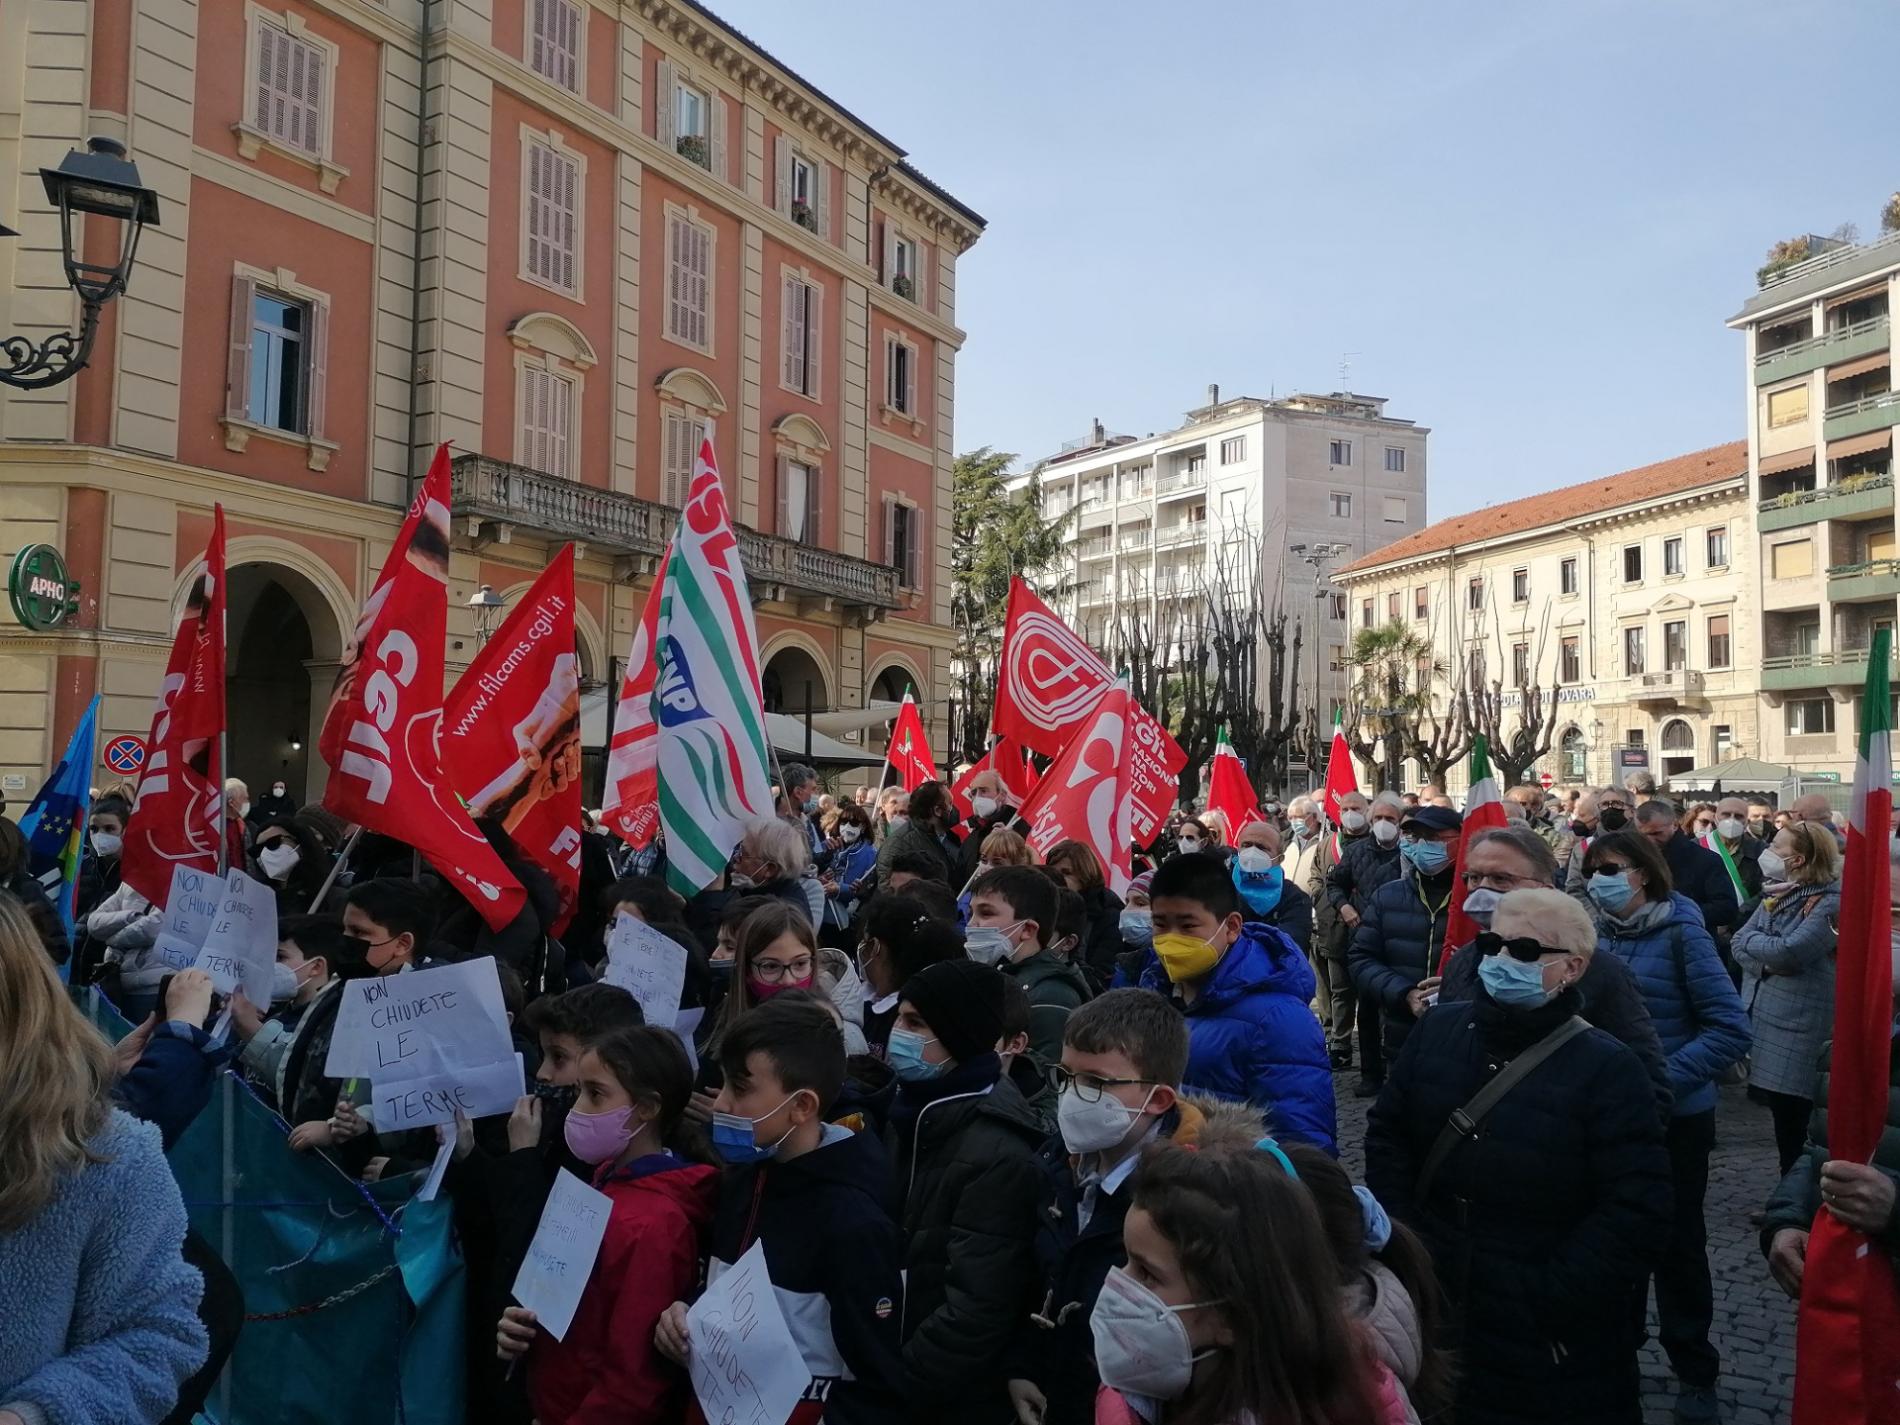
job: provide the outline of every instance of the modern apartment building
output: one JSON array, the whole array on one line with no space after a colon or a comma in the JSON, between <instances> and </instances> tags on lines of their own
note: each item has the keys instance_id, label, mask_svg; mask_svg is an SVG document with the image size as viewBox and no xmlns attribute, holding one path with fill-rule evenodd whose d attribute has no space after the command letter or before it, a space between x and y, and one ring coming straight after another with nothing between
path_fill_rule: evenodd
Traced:
<instances>
[{"instance_id":1,"label":"modern apartment building","mask_svg":"<svg viewBox=\"0 0 1900 1425\"><path fill-rule=\"evenodd\" d=\"M1559 716L1543 766L1557 782L1603 784L1640 768L1662 779L1741 756L1763 756L1758 725L1759 647L1752 595L1758 577L1748 533L1747 445L1739 441L1444 520L1347 564L1334 575L1355 631L1396 624L1416 632L1432 651L1413 668L1409 690L1429 686L1437 712L1445 713L1454 687L1501 683L1505 727L1515 727L1526 687L1558 688ZM1448 790L1465 790L1465 767L1454 767Z\"/></svg>"},{"instance_id":2,"label":"modern apartment building","mask_svg":"<svg viewBox=\"0 0 1900 1425\"><path fill-rule=\"evenodd\" d=\"M1300 707L1312 707L1314 646L1338 645L1348 636L1344 598L1319 582L1322 571L1420 528L1426 512L1428 429L1385 413L1385 399L1346 393L1221 400L1218 387L1209 387L1207 404L1187 413L1180 428L1143 438L1108 434L1097 421L1090 436L1042 463L1039 476L1045 512L1053 518L1074 511L1070 566L1063 571L1062 613L1096 648L1111 652L1120 622L1138 619L1156 639L1168 638L1170 606L1203 598L1218 587L1260 588L1301 621L1304 643L1298 684ZM1329 708L1341 689L1337 668L1322 661L1320 704Z\"/></svg>"},{"instance_id":3,"label":"modern apartment building","mask_svg":"<svg viewBox=\"0 0 1900 1425\"><path fill-rule=\"evenodd\" d=\"M467 598L485 584L510 601L566 539L579 543L579 656L586 681L603 694L672 528L700 433L711 424L757 607L768 709L849 709L914 688L927 704L943 696L952 644L948 549L959 256L980 237L984 220L913 167L899 145L692 0L134 0L23 0L0 9L0 218L23 234L0 244L0 330L40 337L77 320L36 173L93 133L123 140L162 204L125 296L109 308L91 368L63 387L0 394L0 554L40 541L57 546L84 589L77 623L43 634L0 623L0 763L10 795L34 783L96 690L106 736L146 731L188 564L203 547L216 501L230 521L231 768L315 796L324 771L310 751L355 614L437 442L455 453L449 668L459 673L479 637Z\"/></svg>"},{"instance_id":4,"label":"modern apartment building","mask_svg":"<svg viewBox=\"0 0 1900 1425\"><path fill-rule=\"evenodd\" d=\"M1873 631L1894 626L1900 578L1893 481L1894 427L1900 424L1900 393L1894 389L1893 304L1900 291L1900 232L1865 245L1810 243L1826 250L1768 276L1728 324L1745 335L1751 542L1759 547L1764 760L1851 779L1855 760L1856 712Z\"/></svg>"}]
</instances>

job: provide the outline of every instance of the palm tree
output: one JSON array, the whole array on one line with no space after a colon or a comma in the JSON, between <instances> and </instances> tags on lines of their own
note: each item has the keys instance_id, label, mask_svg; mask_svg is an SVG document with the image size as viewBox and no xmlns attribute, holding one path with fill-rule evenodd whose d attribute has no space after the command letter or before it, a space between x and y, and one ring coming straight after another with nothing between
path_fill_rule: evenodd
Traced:
<instances>
[{"instance_id":1,"label":"palm tree","mask_svg":"<svg viewBox=\"0 0 1900 1425\"><path fill-rule=\"evenodd\" d=\"M1361 629L1355 636L1347 660L1355 672L1344 720L1348 742L1376 792L1399 789L1403 759L1410 753L1415 727L1430 710L1430 678L1442 671L1429 640L1404 623L1395 622L1379 627ZM1384 747L1383 760L1375 760L1375 750Z\"/></svg>"}]
</instances>

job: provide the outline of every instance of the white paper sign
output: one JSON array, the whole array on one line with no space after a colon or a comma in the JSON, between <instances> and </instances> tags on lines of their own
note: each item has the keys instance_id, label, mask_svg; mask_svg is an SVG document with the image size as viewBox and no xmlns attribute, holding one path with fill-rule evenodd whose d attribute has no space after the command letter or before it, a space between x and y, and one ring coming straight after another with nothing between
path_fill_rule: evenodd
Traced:
<instances>
[{"instance_id":1,"label":"white paper sign","mask_svg":"<svg viewBox=\"0 0 1900 1425\"><path fill-rule=\"evenodd\" d=\"M511 1111L524 1092L524 1069L520 1054L508 1060L472 1069L456 1069L415 1078L374 1080L371 1117L378 1133L389 1133L453 1122L457 1109L471 1119Z\"/></svg>"},{"instance_id":2,"label":"white paper sign","mask_svg":"<svg viewBox=\"0 0 1900 1425\"><path fill-rule=\"evenodd\" d=\"M415 1196L418 1201L431 1201L436 1197L456 1145L455 1133L452 1129L444 1138L425 1178Z\"/></svg>"},{"instance_id":3,"label":"white paper sign","mask_svg":"<svg viewBox=\"0 0 1900 1425\"><path fill-rule=\"evenodd\" d=\"M601 980L627 989L639 1001L647 1025L671 1029L678 1015L688 957L686 949L635 917L623 914L617 917L607 943L607 963Z\"/></svg>"},{"instance_id":4,"label":"white paper sign","mask_svg":"<svg viewBox=\"0 0 1900 1425\"><path fill-rule=\"evenodd\" d=\"M612 1200L563 1169L557 1175L535 1235L512 1288L515 1301L534 1312L540 1325L558 1340L564 1339L592 1270L610 1214Z\"/></svg>"},{"instance_id":5,"label":"white paper sign","mask_svg":"<svg viewBox=\"0 0 1900 1425\"><path fill-rule=\"evenodd\" d=\"M346 982L324 1074L332 1078L414 1078L454 1069L477 1068L513 1059L514 1052L494 959L486 957L438 967Z\"/></svg>"},{"instance_id":6,"label":"white paper sign","mask_svg":"<svg viewBox=\"0 0 1900 1425\"><path fill-rule=\"evenodd\" d=\"M172 970L188 968L194 964L222 902L226 887L223 877L181 866L175 867L154 947L155 956Z\"/></svg>"},{"instance_id":7,"label":"white paper sign","mask_svg":"<svg viewBox=\"0 0 1900 1425\"><path fill-rule=\"evenodd\" d=\"M210 974L217 990L227 995L240 989L255 1007L269 1008L278 939L276 901L272 888L235 869L225 879L222 899L194 964Z\"/></svg>"},{"instance_id":8,"label":"white paper sign","mask_svg":"<svg viewBox=\"0 0 1900 1425\"><path fill-rule=\"evenodd\" d=\"M765 1263L762 1242L756 1242L737 1262L719 1275L688 1311L689 1371L695 1394L708 1421L728 1425L784 1425L811 1384L811 1373L783 1317Z\"/></svg>"},{"instance_id":9,"label":"white paper sign","mask_svg":"<svg viewBox=\"0 0 1900 1425\"><path fill-rule=\"evenodd\" d=\"M704 1006L681 1009L671 1029L682 1044L694 1073L697 1077L699 1064L694 1037L705 1013Z\"/></svg>"}]
</instances>

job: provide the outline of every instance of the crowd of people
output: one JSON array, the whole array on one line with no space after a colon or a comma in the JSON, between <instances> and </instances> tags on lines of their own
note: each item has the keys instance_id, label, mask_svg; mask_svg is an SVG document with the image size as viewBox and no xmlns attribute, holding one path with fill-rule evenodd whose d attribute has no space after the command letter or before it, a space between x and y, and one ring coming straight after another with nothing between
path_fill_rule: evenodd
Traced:
<instances>
[{"instance_id":1,"label":"crowd of people","mask_svg":"<svg viewBox=\"0 0 1900 1425\"><path fill-rule=\"evenodd\" d=\"M1826 801L1673 803L1648 786L1508 793L1505 824L1472 835L1442 790L1345 796L1329 823L1319 793L1272 799L1243 827L1184 809L1143 849L1124 889L1081 841L1036 853L1000 779L979 773L965 813L944 783L831 795L810 767L784 766L775 815L748 824L720 884L687 899L667 888L663 841L633 849L590 820L572 907L497 824L477 823L529 893L516 921L496 931L406 846L233 781L227 788L227 855L277 891L280 941L271 1002L219 1001L201 971L169 972L153 952L159 912L118 878L126 789L96 796L71 939L0 831L0 1279L33 1283L0 1333L0 1425L191 1419L234 1347L244 1312L239 1283L186 1219L163 1156L230 1071L283 1116L290 1146L368 1181L420 1172L452 1140L445 1182L466 1270L468 1418L498 1425L694 1421L686 1313L695 1296L757 1245L810 1378L793 1421L1016 1420L1020 1425L1636 1421L1649 1284L1683 1422L1721 1418L1704 1208L1720 1085L1742 1083L1772 1118L1783 1177L1761 1216L1764 1271L1798 1295L1808 1234L1821 1209L1900 1251L1900 1049L1887 1135L1872 1166L1827 1157L1826 1097L1842 843ZM345 983L491 956L532 1089L509 1113L421 1133L380 1130L361 1085L324 1074ZM612 1214L577 1313L558 1340L509 1291L561 1170L604 1192ZM601 975L613 924L634 917L683 948L694 1052ZM1361 1183L1342 1168L1335 1084L1370 1100ZM90 1028L55 971L60 964L137 1026L114 1047Z\"/></svg>"}]
</instances>

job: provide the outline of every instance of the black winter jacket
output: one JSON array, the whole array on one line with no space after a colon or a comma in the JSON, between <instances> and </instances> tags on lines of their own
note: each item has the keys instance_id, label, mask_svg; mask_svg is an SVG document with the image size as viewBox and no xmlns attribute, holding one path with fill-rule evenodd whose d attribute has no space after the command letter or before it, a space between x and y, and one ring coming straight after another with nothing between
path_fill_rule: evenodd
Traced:
<instances>
[{"instance_id":1,"label":"black winter jacket","mask_svg":"<svg viewBox=\"0 0 1900 1425\"><path fill-rule=\"evenodd\" d=\"M1433 885L1409 871L1379 887L1369 898L1347 956L1352 980L1361 994L1374 996L1382 1006L1383 1039L1388 1055L1397 1054L1415 1022L1405 998L1425 977L1436 974L1442 957L1453 879L1448 869L1440 885Z\"/></svg>"},{"instance_id":2,"label":"black winter jacket","mask_svg":"<svg viewBox=\"0 0 1900 1425\"><path fill-rule=\"evenodd\" d=\"M1087 929L1073 959L1095 977L1094 983L1105 986L1113 977L1118 957L1127 947L1121 938L1119 920L1124 904L1118 895L1105 887L1081 892L1087 917Z\"/></svg>"},{"instance_id":3,"label":"black winter jacket","mask_svg":"<svg viewBox=\"0 0 1900 1425\"><path fill-rule=\"evenodd\" d=\"M1324 884L1324 898L1334 912L1349 903L1363 916L1371 897L1380 887L1400 876L1404 869L1396 840L1389 846L1382 846L1374 836L1369 834L1364 838L1347 844L1340 860L1327 874Z\"/></svg>"},{"instance_id":4,"label":"black winter jacket","mask_svg":"<svg viewBox=\"0 0 1900 1425\"><path fill-rule=\"evenodd\" d=\"M1827 1128L1829 1090L1831 1086L1831 1043L1823 1056L1819 1085L1816 1089L1806 1148L1774 1190L1765 1209L1759 1242L1766 1255L1779 1231L1791 1228L1810 1232L1820 1205L1820 1167L1829 1158ZM1900 1186L1900 1038L1894 1039L1890 1054L1890 1074L1885 1126L1873 1154L1873 1165ZM1900 1260L1900 1198L1883 1229L1874 1239L1893 1257Z\"/></svg>"},{"instance_id":5,"label":"black winter jacket","mask_svg":"<svg viewBox=\"0 0 1900 1425\"><path fill-rule=\"evenodd\" d=\"M1034 1291L1036 1207L1041 1181L1036 1155L1044 1137L1037 1118L1009 1078L995 1078L990 1089L949 1093L914 1111L913 1084L901 1091L891 1124L907 1278L902 1348L913 1420L1005 1420L1011 1418L1006 1389L1006 1351L1023 1325L1024 1304ZM1001 1074L994 1054L958 1066L957 1077Z\"/></svg>"},{"instance_id":6,"label":"black winter jacket","mask_svg":"<svg viewBox=\"0 0 1900 1425\"><path fill-rule=\"evenodd\" d=\"M1348 902L1350 887L1335 887L1335 873L1344 871L1348 878L1353 874L1344 867L1345 859L1359 847L1369 844L1378 847L1375 838L1367 831L1351 837L1344 833L1330 834L1323 839L1318 856L1320 892L1314 899L1316 942L1316 950L1326 958L1342 959L1346 957L1352 936L1351 929L1339 915L1339 908ZM1390 859L1397 863L1396 843Z\"/></svg>"},{"instance_id":7,"label":"black winter jacket","mask_svg":"<svg viewBox=\"0 0 1900 1425\"><path fill-rule=\"evenodd\" d=\"M1672 1114L1674 1096L1667 1069L1667 1057L1640 990L1627 964L1614 954L1594 954L1576 988L1581 998L1580 1012L1595 1026L1631 1048L1642 1061L1650 1079L1662 1122L1666 1125ZM1445 972L1439 998L1441 1003L1472 1002L1479 994L1478 966L1483 958L1473 943L1456 950Z\"/></svg>"},{"instance_id":8,"label":"black winter jacket","mask_svg":"<svg viewBox=\"0 0 1900 1425\"><path fill-rule=\"evenodd\" d=\"M1720 857L1679 830L1662 848L1676 891L1694 901L1711 933L1738 925L1740 905L1734 886Z\"/></svg>"},{"instance_id":9,"label":"black winter jacket","mask_svg":"<svg viewBox=\"0 0 1900 1425\"><path fill-rule=\"evenodd\" d=\"M1480 989L1476 1002L1431 1009L1408 1041L1369 1117L1366 1141L1367 1184L1392 1215L1423 1234L1448 1295L1464 1363L1455 1414L1461 1425L1538 1421L1623 1425L1640 1419L1638 1353L1646 1278L1666 1245L1672 1222L1670 1166L1651 1089L1636 1055L1604 1031L1592 1029L1567 1043L1494 1106L1476 1134L1445 1161L1427 1201L1415 1200L1416 1181L1440 1128L1510 1059L1559 1027L1581 1006L1574 990L1533 1011L1502 1009Z\"/></svg>"}]
</instances>

